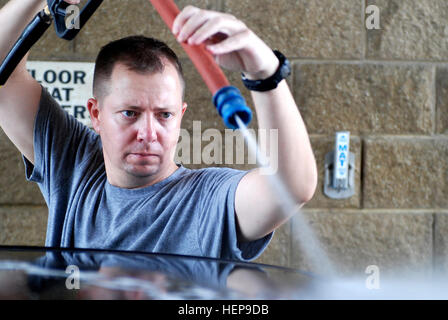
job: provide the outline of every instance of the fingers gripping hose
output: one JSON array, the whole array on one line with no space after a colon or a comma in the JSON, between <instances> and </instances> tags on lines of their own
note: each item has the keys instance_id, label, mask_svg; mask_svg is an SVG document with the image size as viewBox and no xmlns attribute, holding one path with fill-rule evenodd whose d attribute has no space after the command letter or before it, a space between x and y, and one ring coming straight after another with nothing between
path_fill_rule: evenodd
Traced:
<instances>
[{"instance_id":1,"label":"fingers gripping hose","mask_svg":"<svg viewBox=\"0 0 448 320\"><path fill-rule=\"evenodd\" d=\"M250 122L252 118L252 113L238 89L230 85L223 72L216 63L212 55L205 49L204 45L197 46L193 46L182 43L181 45L195 66L210 91L213 95L213 101L226 126L232 129L238 129L235 119L236 114L243 122L247 126ZM149 0L171 31L174 20L180 12L175 3L171 0Z\"/></svg>"}]
</instances>

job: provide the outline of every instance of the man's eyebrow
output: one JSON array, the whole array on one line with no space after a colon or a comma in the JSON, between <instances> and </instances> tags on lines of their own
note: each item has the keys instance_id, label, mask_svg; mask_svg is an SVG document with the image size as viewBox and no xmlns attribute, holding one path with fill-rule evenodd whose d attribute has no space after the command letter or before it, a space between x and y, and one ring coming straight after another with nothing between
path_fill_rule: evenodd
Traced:
<instances>
[{"instance_id":1,"label":"man's eyebrow","mask_svg":"<svg viewBox=\"0 0 448 320\"><path fill-rule=\"evenodd\" d=\"M144 108L138 106L132 105L124 104L120 106L117 108L122 109L129 109L137 111L140 111L144 109Z\"/></svg>"},{"instance_id":2,"label":"man's eyebrow","mask_svg":"<svg viewBox=\"0 0 448 320\"><path fill-rule=\"evenodd\" d=\"M169 105L167 106L154 106L153 108L157 110L177 110L178 106L176 105Z\"/></svg>"},{"instance_id":3,"label":"man's eyebrow","mask_svg":"<svg viewBox=\"0 0 448 320\"><path fill-rule=\"evenodd\" d=\"M120 106L117 106L117 109L124 109L138 111L142 111L146 109L147 108L136 105L128 104L125 103ZM176 105L170 105L166 106L154 106L151 108L160 111L166 110L168 111L177 110L178 106Z\"/></svg>"}]
</instances>

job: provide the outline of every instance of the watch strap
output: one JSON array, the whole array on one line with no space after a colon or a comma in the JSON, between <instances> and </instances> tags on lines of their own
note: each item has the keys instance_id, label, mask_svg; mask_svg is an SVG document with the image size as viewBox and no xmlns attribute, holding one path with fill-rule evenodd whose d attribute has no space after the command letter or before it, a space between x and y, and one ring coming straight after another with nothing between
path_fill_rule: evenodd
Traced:
<instances>
[{"instance_id":1,"label":"watch strap","mask_svg":"<svg viewBox=\"0 0 448 320\"><path fill-rule=\"evenodd\" d=\"M249 90L263 92L275 89L282 80L289 76L291 72L291 68L289 60L278 50L273 50L274 53L279 60L279 65L275 73L271 76L265 79L259 80L248 80L242 73L242 79L243 83Z\"/></svg>"}]
</instances>

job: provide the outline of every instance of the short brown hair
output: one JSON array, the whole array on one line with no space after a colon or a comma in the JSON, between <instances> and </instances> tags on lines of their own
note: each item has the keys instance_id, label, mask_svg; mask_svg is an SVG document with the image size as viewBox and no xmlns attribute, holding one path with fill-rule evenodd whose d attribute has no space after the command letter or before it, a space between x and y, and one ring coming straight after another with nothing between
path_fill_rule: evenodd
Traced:
<instances>
[{"instance_id":1,"label":"short brown hair","mask_svg":"<svg viewBox=\"0 0 448 320\"><path fill-rule=\"evenodd\" d=\"M165 58L173 64L178 72L182 87L182 96L185 89L185 84L182 67L178 58L174 51L163 42L152 38L137 35L127 37L113 41L103 47L98 54L95 65L93 85L93 93L95 97L99 98L107 95L107 83L110 79L114 67L116 63L122 63L132 71L139 73L152 73L163 72L164 68L163 58Z\"/></svg>"}]
</instances>

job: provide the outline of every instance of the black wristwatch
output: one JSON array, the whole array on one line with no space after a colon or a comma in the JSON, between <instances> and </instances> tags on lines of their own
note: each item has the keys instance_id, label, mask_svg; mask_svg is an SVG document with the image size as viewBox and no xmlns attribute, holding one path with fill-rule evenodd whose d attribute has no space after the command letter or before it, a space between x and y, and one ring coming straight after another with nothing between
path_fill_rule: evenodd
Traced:
<instances>
[{"instance_id":1,"label":"black wristwatch","mask_svg":"<svg viewBox=\"0 0 448 320\"><path fill-rule=\"evenodd\" d=\"M242 79L243 83L249 90L263 92L271 90L276 88L280 82L291 74L291 66L289 61L281 52L277 50L273 50L274 54L276 55L279 60L279 66L275 73L267 79L259 80L248 80L242 73Z\"/></svg>"}]
</instances>

